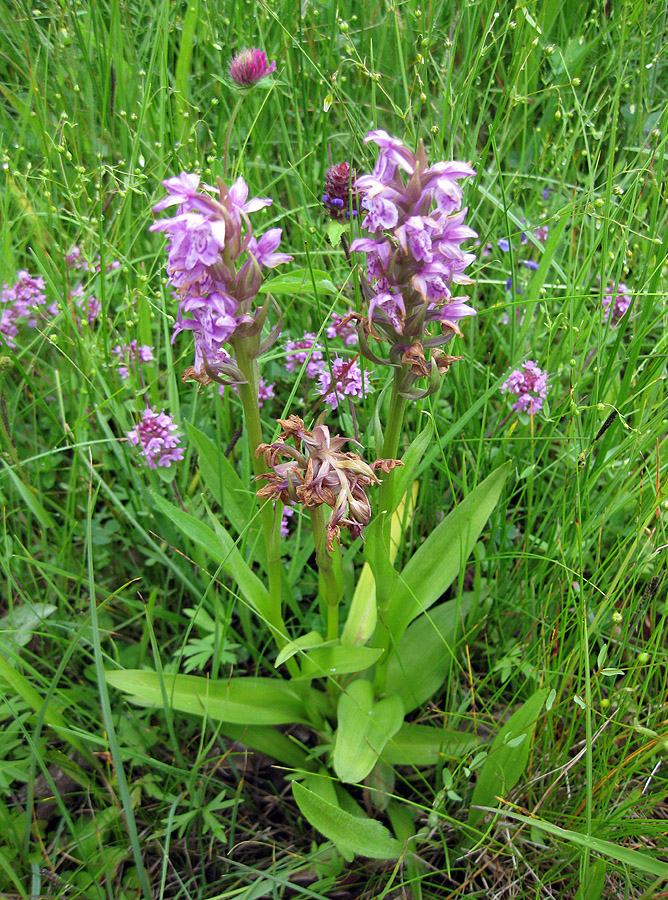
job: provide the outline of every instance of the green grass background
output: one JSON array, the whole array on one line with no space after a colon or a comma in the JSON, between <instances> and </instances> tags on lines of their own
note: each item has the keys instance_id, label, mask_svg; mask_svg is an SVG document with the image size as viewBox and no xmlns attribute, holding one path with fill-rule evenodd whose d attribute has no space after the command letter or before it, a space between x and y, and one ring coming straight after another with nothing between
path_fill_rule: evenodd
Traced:
<instances>
[{"instance_id":1,"label":"green grass background","mask_svg":"<svg viewBox=\"0 0 668 900\"><path fill-rule=\"evenodd\" d=\"M179 381L192 353L186 335L169 344L177 304L164 283L162 241L147 231L162 179L188 169L208 180L244 176L254 194L275 199L254 221L260 229L279 225L296 267L326 270L337 287L351 279L343 252L329 244L320 199L329 159L369 170L375 155L362 141L369 128L383 128L413 147L423 139L430 159L470 160L478 175L465 187L470 223L480 234L471 301L478 311L455 350L465 359L451 368L439 393L410 409L407 434L416 434L428 415L436 425L436 450L423 474L406 544L416 546L453 502L507 458L514 464L506 491L457 587L473 590L479 614L443 690L421 715L491 738L512 709L541 685L554 690L552 711L536 730L529 770L513 796L520 812L533 810L550 823L666 859L666 468L666 10L662 3L365 1L342 2L25 2L2 0L0 50L0 283L13 284L20 268L42 276L60 312L36 329L25 328L1 362L0 707L0 893L12 897L159 898L352 897L654 897L654 878L511 819L490 821L462 848L463 826L475 778L475 756L435 770L401 772L396 789L423 830L417 867L342 862L291 806L281 773L222 738L213 724L129 707L99 676L105 664L175 667L188 661L212 675L271 669L270 637L238 603L233 589L165 518L152 512L151 492L159 492L195 512L216 506L192 454L168 473L143 469L122 438L148 401L228 446L241 422L239 404ZM532 421L513 415L499 387L511 367L531 358L550 373L549 406ZM90 262L120 260L120 269L83 280L104 307L100 324L80 327L70 296L74 281L62 258L76 243ZM313 292L281 296L286 335L320 330L332 307L344 313L347 300ZM265 49L278 72L251 91L239 95L227 76L232 53L251 45ZM314 574L292 578L288 617L294 635L317 624ZM280 342L263 365L265 377L278 380L277 398L263 409L267 438L292 393ZM155 360L124 383L115 370L111 347L134 339L155 346ZM633 288L634 316L611 329L601 313L602 293L611 280ZM371 447L373 406L386 374L375 372L376 392L356 409L362 437ZM519 246L521 233L547 224L548 244ZM285 547L288 570L306 543L300 531ZM248 484L251 464L240 443L232 458ZM301 413L307 385L298 384L290 411ZM345 434L353 426L346 410L331 422ZM520 266L527 254L543 263L535 274ZM353 584L354 558L348 555L345 576ZM516 248L504 254L496 244L503 237ZM510 275L524 294L505 290Z\"/></svg>"}]
</instances>

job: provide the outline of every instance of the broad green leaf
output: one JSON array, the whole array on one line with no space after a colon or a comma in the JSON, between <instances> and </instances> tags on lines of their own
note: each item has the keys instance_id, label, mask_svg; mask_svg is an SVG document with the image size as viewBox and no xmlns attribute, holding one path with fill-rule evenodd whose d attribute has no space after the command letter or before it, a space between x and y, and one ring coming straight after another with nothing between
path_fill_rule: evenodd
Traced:
<instances>
[{"instance_id":1,"label":"broad green leaf","mask_svg":"<svg viewBox=\"0 0 668 900\"><path fill-rule=\"evenodd\" d=\"M391 473L393 480L393 496L392 513L398 508L400 501L404 499L409 487L415 479L416 471L424 454L432 439L433 433L433 426L430 420L423 430L413 440L401 459L403 466L395 468Z\"/></svg>"},{"instance_id":2,"label":"broad green leaf","mask_svg":"<svg viewBox=\"0 0 668 900\"><path fill-rule=\"evenodd\" d=\"M343 221L329 220L326 230L327 235L331 244L335 247L340 243L341 235L345 232L349 230L350 225L348 221Z\"/></svg>"},{"instance_id":3,"label":"broad green leaf","mask_svg":"<svg viewBox=\"0 0 668 900\"><path fill-rule=\"evenodd\" d=\"M311 650L299 658L303 668L299 678L307 678L326 677L363 671L376 663L383 651L379 648L361 647L349 647L338 645L318 647Z\"/></svg>"},{"instance_id":4,"label":"broad green leaf","mask_svg":"<svg viewBox=\"0 0 668 900\"><path fill-rule=\"evenodd\" d=\"M232 464L210 438L194 426L186 421L186 428L188 439L198 452L198 465L202 475L202 480L224 512L236 533L241 534L249 525L249 505L253 503L252 492L241 480ZM258 527L259 540L263 546L263 535Z\"/></svg>"},{"instance_id":5,"label":"broad green leaf","mask_svg":"<svg viewBox=\"0 0 668 900\"><path fill-rule=\"evenodd\" d=\"M433 531L405 565L392 596L386 616L386 624L396 643L400 640L408 624L418 615L431 607L455 579L471 552L497 502L511 466L510 461L490 475L466 496Z\"/></svg>"},{"instance_id":6,"label":"broad green leaf","mask_svg":"<svg viewBox=\"0 0 668 900\"><path fill-rule=\"evenodd\" d=\"M587 848L592 851L613 860L617 863L639 870L663 879L668 879L668 864L650 855L604 839L559 827L536 817L529 817L511 810L492 808L486 808L482 812L492 812L523 823L579 846Z\"/></svg>"},{"instance_id":7,"label":"broad green leaf","mask_svg":"<svg viewBox=\"0 0 668 900\"><path fill-rule=\"evenodd\" d=\"M313 293L314 287L318 291L337 295L339 291L334 285L328 272L315 269L295 269L277 276L264 282L260 288L260 293L283 294L297 295L307 293Z\"/></svg>"},{"instance_id":8,"label":"broad green leaf","mask_svg":"<svg viewBox=\"0 0 668 900\"><path fill-rule=\"evenodd\" d=\"M477 741L474 735L460 732L447 728L417 724L405 724L386 745L382 754L383 761L391 765L402 765L425 766L434 765L447 759L459 759L476 746Z\"/></svg>"},{"instance_id":9,"label":"broad green leaf","mask_svg":"<svg viewBox=\"0 0 668 900\"><path fill-rule=\"evenodd\" d=\"M372 637L377 622L377 611L375 581L371 567L368 562L365 562L358 580L340 642L347 646L363 644ZM407 498L403 497L392 517L389 557L390 563L394 562L403 537L405 525L411 518L417 498L418 485L414 482L408 501L408 508L406 508Z\"/></svg>"},{"instance_id":10,"label":"broad green leaf","mask_svg":"<svg viewBox=\"0 0 668 900\"><path fill-rule=\"evenodd\" d=\"M221 728L221 733L227 737L244 745L265 754L280 763L296 769L308 770L314 768L316 764L297 743L281 732L270 726L244 725L239 725L224 723Z\"/></svg>"},{"instance_id":11,"label":"broad green leaf","mask_svg":"<svg viewBox=\"0 0 668 900\"><path fill-rule=\"evenodd\" d=\"M216 681L197 676L164 674L164 689L173 709L229 723L247 725L277 725L297 722L307 724L309 720L305 710L302 691L291 683L275 678L258 678L242 677ZM134 701L143 705L163 707L163 696L158 673L146 670L117 670L105 672L107 683L131 696Z\"/></svg>"},{"instance_id":12,"label":"broad green leaf","mask_svg":"<svg viewBox=\"0 0 668 900\"><path fill-rule=\"evenodd\" d=\"M38 602L33 604L26 603L15 607L6 615L0 619L0 647L11 645L15 648L25 646L30 640L32 635L57 608L55 605Z\"/></svg>"},{"instance_id":13,"label":"broad green leaf","mask_svg":"<svg viewBox=\"0 0 668 900\"><path fill-rule=\"evenodd\" d=\"M484 817L484 811L474 807L493 805L497 796L509 792L518 783L527 765L532 745L531 735L548 693L548 689L541 689L533 694L511 717L498 733L492 744L486 760L481 769L473 792L468 820L469 825L476 825ZM517 746L511 746L522 734L525 739Z\"/></svg>"},{"instance_id":14,"label":"broad green leaf","mask_svg":"<svg viewBox=\"0 0 668 900\"><path fill-rule=\"evenodd\" d=\"M454 649L461 634L461 623L471 608L472 594L466 593L458 600L452 600L438 606L414 620L403 635L395 652L388 662L386 688L389 693L398 692L404 703L406 713L420 706L436 692L444 683L450 670L454 656Z\"/></svg>"},{"instance_id":15,"label":"broad green leaf","mask_svg":"<svg viewBox=\"0 0 668 900\"><path fill-rule=\"evenodd\" d=\"M187 537L200 546L235 579L243 596L263 618L269 618L271 614L269 596L266 588L260 580L253 572L242 556L228 532L221 525L216 532L198 519L180 509L157 494L152 494L157 509L172 520Z\"/></svg>"},{"instance_id":16,"label":"broad green leaf","mask_svg":"<svg viewBox=\"0 0 668 900\"><path fill-rule=\"evenodd\" d=\"M387 742L402 726L404 715L403 705L399 696L394 693L375 703L373 683L364 679L358 679L347 686L340 696L337 709L337 727L333 757L334 770L343 783L360 783L373 768Z\"/></svg>"},{"instance_id":17,"label":"broad green leaf","mask_svg":"<svg viewBox=\"0 0 668 900\"><path fill-rule=\"evenodd\" d=\"M309 650L322 644L324 639L317 631L311 631L306 634L301 636L293 641L288 642L280 651L275 661L275 667L277 668L300 651Z\"/></svg>"},{"instance_id":18,"label":"broad green leaf","mask_svg":"<svg viewBox=\"0 0 668 900\"><path fill-rule=\"evenodd\" d=\"M370 858L381 859L398 859L402 852L402 846L381 823L373 819L356 816L327 801L297 782L293 782L292 787L294 798L300 810L310 824L336 845L346 860L351 861L355 854Z\"/></svg>"}]
</instances>

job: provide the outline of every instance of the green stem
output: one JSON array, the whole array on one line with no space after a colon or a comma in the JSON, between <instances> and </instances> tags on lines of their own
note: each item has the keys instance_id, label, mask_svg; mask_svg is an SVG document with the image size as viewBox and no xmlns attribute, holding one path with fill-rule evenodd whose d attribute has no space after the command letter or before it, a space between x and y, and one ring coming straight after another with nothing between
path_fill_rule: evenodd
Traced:
<instances>
[{"instance_id":1,"label":"green stem","mask_svg":"<svg viewBox=\"0 0 668 900\"><path fill-rule=\"evenodd\" d=\"M269 502L260 507L260 514L265 540L267 560L268 587L270 602L268 624L279 649L283 648L289 640L282 615L282 564L280 552L280 518ZM256 360L252 358L242 346L236 345L235 350L236 363L248 382L237 386L244 413L244 418L253 467L256 476L266 473L267 469L263 456L255 457L256 448L262 443L262 432L257 395L258 374ZM292 658L286 662L290 674L294 676L300 674L297 661Z\"/></svg>"},{"instance_id":2,"label":"green stem","mask_svg":"<svg viewBox=\"0 0 668 900\"><path fill-rule=\"evenodd\" d=\"M382 458L393 459L397 457L404 421L406 399L400 395L399 390L404 372L402 368L395 368L387 420L382 447ZM378 621L371 645L385 650L375 669L375 679L378 692L383 693L386 677L386 667L390 657L391 641L383 620L383 613L387 610L391 597L391 584L376 583L376 600L378 608ZM378 515L382 517L381 534L385 556L390 559L391 525L394 501L401 498L394 498L394 472L392 471L383 476L379 494Z\"/></svg>"},{"instance_id":3,"label":"green stem","mask_svg":"<svg viewBox=\"0 0 668 900\"><path fill-rule=\"evenodd\" d=\"M336 640L338 636L338 610L340 601L342 597L342 571L340 551L338 545L331 553L327 550L326 541L326 533L323 508L319 506L309 510L312 524L316 553L316 561L319 572L319 589L320 595L327 608L327 640Z\"/></svg>"}]
</instances>

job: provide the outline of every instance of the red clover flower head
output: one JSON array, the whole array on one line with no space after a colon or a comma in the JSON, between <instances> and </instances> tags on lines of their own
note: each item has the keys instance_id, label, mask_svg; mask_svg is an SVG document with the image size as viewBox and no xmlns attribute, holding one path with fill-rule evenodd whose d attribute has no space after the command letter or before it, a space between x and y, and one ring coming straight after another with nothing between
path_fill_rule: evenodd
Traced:
<instances>
[{"instance_id":1,"label":"red clover flower head","mask_svg":"<svg viewBox=\"0 0 668 900\"><path fill-rule=\"evenodd\" d=\"M243 87L253 86L263 78L276 70L276 63L274 59L269 65L266 52L258 49L246 49L234 56L230 68L230 76L235 83Z\"/></svg>"},{"instance_id":2,"label":"red clover flower head","mask_svg":"<svg viewBox=\"0 0 668 900\"><path fill-rule=\"evenodd\" d=\"M512 409L518 412L528 412L533 415L538 413L542 409L549 387L547 380L547 373L537 366L535 362L528 360L512 372L501 386L502 391L517 395L517 399L513 404Z\"/></svg>"},{"instance_id":3,"label":"red clover flower head","mask_svg":"<svg viewBox=\"0 0 668 900\"><path fill-rule=\"evenodd\" d=\"M368 132L364 142L374 141L380 149L373 172L355 179L364 215L361 225L369 234L352 242L351 251L367 254L367 281L363 286L368 302L366 317L361 317L358 327L361 353L374 361L395 366L405 366L404 356L410 350L412 357L421 352L417 347L431 349L442 345L461 332L458 324L461 319L475 314L475 310L464 302L469 298L452 296L452 285L473 283L464 271L475 258L474 254L463 251L460 245L478 235L465 224L467 209L462 207L463 193L458 181L476 174L466 162L438 162L429 166L422 142L415 153L383 130ZM406 396L423 396L437 389L439 376L435 362L431 361L421 374L428 374L432 382L425 392L411 391L411 385L418 376L415 367L404 368L401 392ZM368 345L368 336L390 345L387 358L378 358Z\"/></svg>"},{"instance_id":4,"label":"red clover flower head","mask_svg":"<svg viewBox=\"0 0 668 900\"><path fill-rule=\"evenodd\" d=\"M360 536L371 517L371 506L364 490L370 485L381 483L375 472L379 469L387 473L402 462L395 460L377 460L369 466L357 453L340 449L348 442L357 443L354 439L331 435L327 426L320 424L308 432L299 416L291 415L287 420L277 420L283 429L276 442L257 446L256 455L263 456L269 471L257 478L267 482L257 493L257 497L281 501L288 506L300 505L311 509L325 504L333 509L326 527L326 547L331 553L335 541L339 541L341 527L347 528L353 538ZM290 438L295 446L287 443Z\"/></svg>"},{"instance_id":5,"label":"red clover flower head","mask_svg":"<svg viewBox=\"0 0 668 900\"><path fill-rule=\"evenodd\" d=\"M172 462L183 460L184 450L180 445L181 435L177 433L178 429L171 416L165 413L163 408L159 414L151 407L147 407L142 414L141 422L127 433L127 437L131 445L140 446L140 451L146 465L153 469L159 467L170 467Z\"/></svg>"}]
</instances>

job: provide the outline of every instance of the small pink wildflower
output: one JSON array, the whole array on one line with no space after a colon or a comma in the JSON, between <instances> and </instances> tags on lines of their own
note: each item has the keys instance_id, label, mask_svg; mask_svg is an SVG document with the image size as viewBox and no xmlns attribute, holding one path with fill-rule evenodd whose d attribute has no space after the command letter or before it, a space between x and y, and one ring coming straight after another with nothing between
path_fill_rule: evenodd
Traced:
<instances>
[{"instance_id":1,"label":"small pink wildflower","mask_svg":"<svg viewBox=\"0 0 668 900\"><path fill-rule=\"evenodd\" d=\"M614 326L624 315L628 309L632 300L631 291L626 284L622 283L611 282L606 288L602 301L605 321L611 320L611 325Z\"/></svg>"},{"instance_id":2,"label":"small pink wildflower","mask_svg":"<svg viewBox=\"0 0 668 900\"><path fill-rule=\"evenodd\" d=\"M152 407L147 407L142 414L141 422L127 433L128 442L135 446L140 446L140 451L146 465L153 469L159 467L170 467L172 462L183 460L184 449L179 446L182 437L178 432L178 426L174 423L173 418L162 410L158 415Z\"/></svg>"},{"instance_id":3,"label":"small pink wildflower","mask_svg":"<svg viewBox=\"0 0 668 900\"><path fill-rule=\"evenodd\" d=\"M295 369L300 367L308 360L305 372L307 378L313 379L319 375L323 366L323 356L322 347L317 343L316 334L305 332L299 341L288 341L286 347L286 360L285 367L288 372L292 373Z\"/></svg>"},{"instance_id":4,"label":"small pink wildflower","mask_svg":"<svg viewBox=\"0 0 668 900\"><path fill-rule=\"evenodd\" d=\"M119 360L118 373L121 379L125 380L129 377L130 371L134 369L137 362L146 362L154 360L153 354L154 348L148 345L138 345L136 339L128 345L116 345L110 352Z\"/></svg>"},{"instance_id":5,"label":"small pink wildflower","mask_svg":"<svg viewBox=\"0 0 668 900\"><path fill-rule=\"evenodd\" d=\"M346 317L342 317L333 312L331 315L332 324L327 327L326 332L327 338L331 340L337 337L341 339L346 346L353 346L357 344L358 338L356 325L354 320L344 321Z\"/></svg>"},{"instance_id":6,"label":"small pink wildflower","mask_svg":"<svg viewBox=\"0 0 668 900\"><path fill-rule=\"evenodd\" d=\"M513 410L520 412L529 411L533 416L541 410L549 388L547 381L547 373L537 366L535 362L528 360L510 374L502 385L500 389L505 392L516 394L518 398L513 404Z\"/></svg>"},{"instance_id":7,"label":"small pink wildflower","mask_svg":"<svg viewBox=\"0 0 668 900\"><path fill-rule=\"evenodd\" d=\"M341 401L345 396L363 398L374 390L370 383L368 370L362 371L356 358L351 359L343 359L337 356L332 362L331 369L324 367L319 376L318 393L323 396L325 401L332 409L336 409Z\"/></svg>"}]
</instances>

